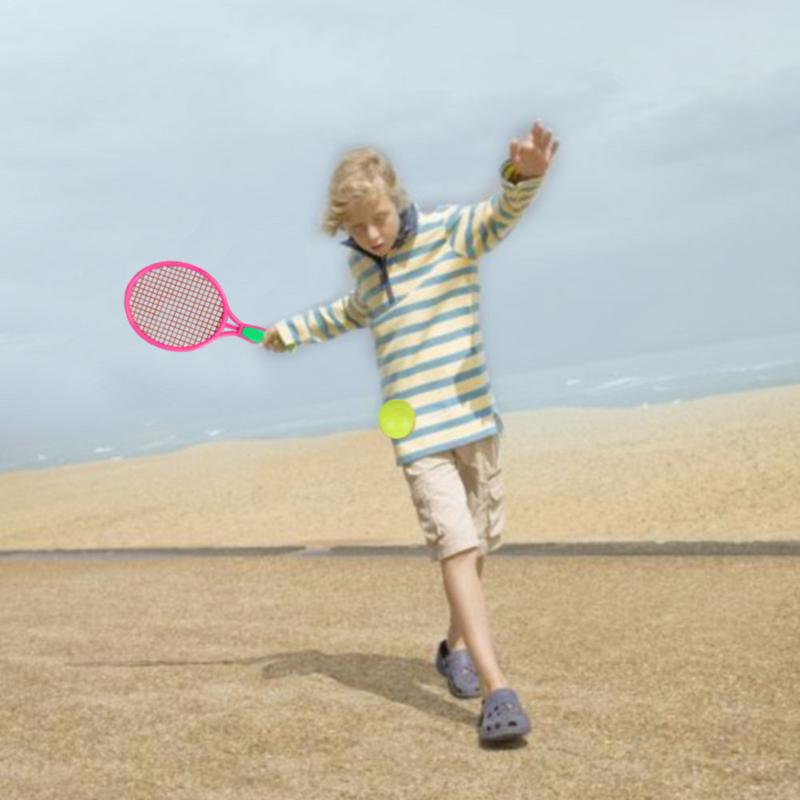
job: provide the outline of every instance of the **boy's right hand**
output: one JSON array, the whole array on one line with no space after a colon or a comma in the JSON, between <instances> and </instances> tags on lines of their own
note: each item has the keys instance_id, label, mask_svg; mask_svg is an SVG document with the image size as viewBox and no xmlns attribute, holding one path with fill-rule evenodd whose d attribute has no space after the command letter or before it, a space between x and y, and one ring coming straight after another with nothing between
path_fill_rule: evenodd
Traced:
<instances>
[{"instance_id":1,"label":"boy's right hand","mask_svg":"<svg viewBox=\"0 0 800 800\"><path fill-rule=\"evenodd\" d=\"M280 352L291 351L295 349L295 346L288 346L284 344L278 333L275 329L267 331L260 342L260 346L276 352Z\"/></svg>"}]
</instances>

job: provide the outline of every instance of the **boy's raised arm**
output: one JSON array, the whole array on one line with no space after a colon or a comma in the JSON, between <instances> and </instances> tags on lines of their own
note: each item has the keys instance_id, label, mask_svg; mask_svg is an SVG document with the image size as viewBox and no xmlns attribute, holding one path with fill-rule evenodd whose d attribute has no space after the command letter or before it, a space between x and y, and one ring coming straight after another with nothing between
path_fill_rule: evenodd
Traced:
<instances>
[{"instance_id":1,"label":"boy's raised arm","mask_svg":"<svg viewBox=\"0 0 800 800\"><path fill-rule=\"evenodd\" d=\"M451 207L446 225L453 248L469 258L476 259L496 246L513 228L537 192L560 144L552 137L552 133L537 121L526 138L519 141L514 138L509 146L510 157L504 161L500 169L501 191L476 204Z\"/></svg>"},{"instance_id":2,"label":"boy's raised arm","mask_svg":"<svg viewBox=\"0 0 800 800\"><path fill-rule=\"evenodd\" d=\"M514 166L510 160L506 160L500 169L502 190L485 200L469 205L453 206L446 225L453 248L469 258L476 259L493 248L506 237L516 224L536 193L545 176L514 181Z\"/></svg>"}]
</instances>

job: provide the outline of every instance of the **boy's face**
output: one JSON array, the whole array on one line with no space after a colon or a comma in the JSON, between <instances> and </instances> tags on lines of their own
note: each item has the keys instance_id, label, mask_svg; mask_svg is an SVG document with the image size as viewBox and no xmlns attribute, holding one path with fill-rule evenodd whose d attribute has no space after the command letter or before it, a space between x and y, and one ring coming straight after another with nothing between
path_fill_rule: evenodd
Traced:
<instances>
[{"instance_id":1,"label":"boy's face","mask_svg":"<svg viewBox=\"0 0 800 800\"><path fill-rule=\"evenodd\" d=\"M381 189L377 200L367 200L351 205L344 221L346 230L354 238L358 245L376 255L381 256L387 254L392 247L399 233L400 223L399 213L390 197Z\"/></svg>"}]
</instances>

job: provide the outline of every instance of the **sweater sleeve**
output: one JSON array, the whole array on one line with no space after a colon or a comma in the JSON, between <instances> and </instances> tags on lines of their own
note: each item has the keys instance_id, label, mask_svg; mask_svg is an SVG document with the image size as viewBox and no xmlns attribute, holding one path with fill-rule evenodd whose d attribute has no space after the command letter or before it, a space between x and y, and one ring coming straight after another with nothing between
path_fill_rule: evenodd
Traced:
<instances>
[{"instance_id":1,"label":"sweater sleeve","mask_svg":"<svg viewBox=\"0 0 800 800\"><path fill-rule=\"evenodd\" d=\"M471 205L460 205L452 206L446 225L451 244L456 251L472 259L477 259L484 253L491 250L506 237L516 224L538 190L545 176L531 178L514 182L512 178L514 171L513 163L508 158L500 168L501 190L487 199Z\"/></svg>"},{"instance_id":2,"label":"sweater sleeve","mask_svg":"<svg viewBox=\"0 0 800 800\"><path fill-rule=\"evenodd\" d=\"M369 326L368 310L357 295L355 289L342 297L274 323L275 328L284 344L293 350L297 345L324 342L348 331Z\"/></svg>"}]
</instances>

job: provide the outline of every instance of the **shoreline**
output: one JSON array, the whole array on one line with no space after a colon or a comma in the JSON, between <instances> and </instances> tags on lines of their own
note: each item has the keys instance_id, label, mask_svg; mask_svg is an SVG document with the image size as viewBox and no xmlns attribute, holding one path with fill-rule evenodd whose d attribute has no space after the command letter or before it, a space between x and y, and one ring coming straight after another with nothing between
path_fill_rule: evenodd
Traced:
<instances>
[{"instance_id":1,"label":"shoreline","mask_svg":"<svg viewBox=\"0 0 800 800\"><path fill-rule=\"evenodd\" d=\"M358 428L297 436L236 436L221 439L209 438L185 443L169 450L146 452L136 454L99 457L89 457L47 465L0 469L0 477L25 474L34 475L53 471L101 465L108 465L171 456L198 448L223 444L251 444L268 443L279 448L284 442L291 447L300 446L308 442L317 443L324 439L374 433L378 432L377 426L370 428ZM551 405L540 408L499 412L503 420L510 416L556 412L565 414L601 412L626 413L676 407L740 395L753 395L786 389L800 388L800 383L780 383L763 387L733 391L670 402L656 403L645 403L628 406Z\"/></svg>"},{"instance_id":2,"label":"shoreline","mask_svg":"<svg viewBox=\"0 0 800 800\"><path fill-rule=\"evenodd\" d=\"M686 403L618 409L569 407L502 413L505 427L500 446L506 501L506 526L502 544L691 541L722 540L736 542L800 539L800 384L697 399ZM165 454L0 473L0 507L4 512L0 535L0 551L12 550L301 546L310 548L425 545L401 468L395 464L392 445L378 429L311 437L208 442Z\"/></svg>"}]
</instances>

